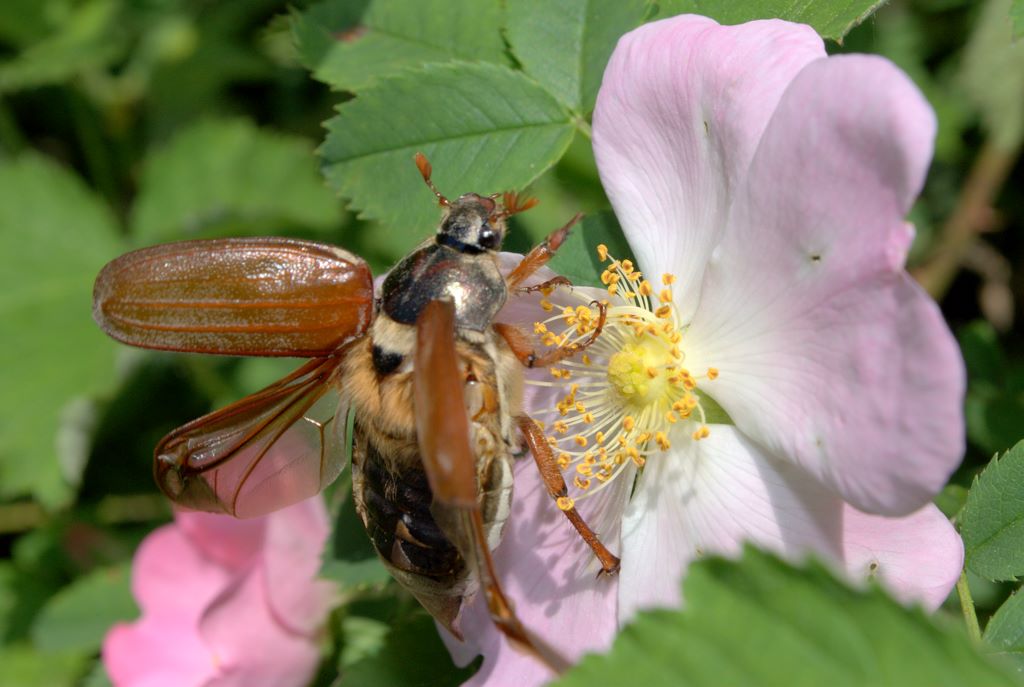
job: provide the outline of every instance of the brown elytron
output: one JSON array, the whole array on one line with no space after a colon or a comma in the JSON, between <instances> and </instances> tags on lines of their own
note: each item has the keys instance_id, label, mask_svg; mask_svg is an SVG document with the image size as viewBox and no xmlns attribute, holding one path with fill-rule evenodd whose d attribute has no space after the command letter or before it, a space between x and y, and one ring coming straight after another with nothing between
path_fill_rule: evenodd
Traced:
<instances>
[{"instance_id":1,"label":"brown elytron","mask_svg":"<svg viewBox=\"0 0 1024 687\"><path fill-rule=\"evenodd\" d=\"M498 269L497 259L508 217L535 204L514 194L482 196L470 192L450 201L432 184L430 164L418 153L416 165L445 212L438 232L396 265L375 297L371 273L361 259L335 247L287 239L236 239L182 242L135 251L113 261L98 276L94 296L94 318L109 335L128 344L150 348L237 355L302 356L314 358L290 376L251 396L175 430L156 446L154 469L158 484L169 497L188 507L246 517L260 515L315 494L340 473L345 442L353 442L353 497L370 539L390 571L438 621L459 637L459 614L466 602L482 589L494 622L512 641L559 671L566 661L520 623L499 584L491 556L511 510L513 458L523 446L531 450L553 499L566 496L566 486L539 428L521 409L523 366L549 365L586 347L600 335L606 308L597 302L598 322L588 340L542 352L525 330L492 321L512 290L529 290L519 286L551 258L578 217L550 235L506 277ZM561 500L564 513L610 574L619 564L565 498ZM346 417L353 412L353 437L345 436ZM545 287L568 283L556 278Z\"/></svg>"}]
</instances>

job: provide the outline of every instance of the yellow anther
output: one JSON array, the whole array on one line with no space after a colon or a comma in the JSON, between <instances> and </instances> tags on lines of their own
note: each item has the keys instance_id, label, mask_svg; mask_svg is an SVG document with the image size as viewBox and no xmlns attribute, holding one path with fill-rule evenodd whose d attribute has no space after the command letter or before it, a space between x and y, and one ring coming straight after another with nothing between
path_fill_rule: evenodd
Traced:
<instances>
[{"instance_id":1,"label":"yellow anther","mask_svg":"<svg viewBox=\"0 0 1024 687\"><path fill-rule=\"evenodd\" d=\"M675 282L676 278L673 274L666 273L662 275L662 283L667 286L671 285Z\"/></svg>"},{"instance_id":2,"label":"yellow anther","mask_svg":"<svg viewBox=\"0 0 1024 687\"><path fill-rule=\"evenodd\" d=\"M588 366L591 365L591 361L588 355L587 354L583 354L580 360L584 363L583 364Z\"/></svg>"},{"instance_id":3,"label":"yellow anther","mask_svg":"<svg viewBox=\"0 0 1024 687\"><path fill-rule=\"evenodd\" d=\"M541 322L535 322L533 326L533 330L535 334L541 335L549 332L545 324Z\"/></svg>"},{"instance_id":4,"label":"yellow anther","mask_svg":"<svg viewBox=\"0 0 1024 687\"><path fill-rule=\"evenodd\" d=\"M631 416L626 415L623 420L623 426L626 431L629 432L633 430L635 426L635 419Z\"/></svg>"},{"instance_id":5,"label":"yellow anther","mask_svg":"<svg viewBox=\"0 0 1024 687\"><path fill-rule=\"evenodd\" d=\"M655 310L655 316L659 318L666 318L670 317L672 309L670 305L663 305Z\"/></svg>"},{"instance_id":6,"label":"yellow anther","mask_svg":"<svg viewBox=\"0 0 1024 687\"><path fill-rule=\"evenodd\" d=\"M617 284L612 283L608 286L607 290L610 295L616 295L618 288Z\"/></svg>"},{"instance_id":7,"label":"yellow anther","mask_svg":"<svg viewBox=\"0 0 1024 687\"><path fill-rule=\"evenodd\" d=\"M568 431L568 426L565 421L558 420L553 423L553 427L554 431L560 434L566 434Z\"/></svg>"},{"instance_id":8,"label":"yellow anther","mask_svg":"<svg viewBox=\"0 0 1024 687\"><path fill-rule=\"evenodd\" d=\"M709 367L707 371L707 377L709 380L713 380L717 378L719 374L718 369L713 367Z\"/></svg>"},{"instance_id":9,"label":"yellow anther","mask_svg":"<svg viewBox=\"0 0 1024 687\"><path fill-rule=\"evenodd\" d=\"M591 424L594 422L594 418L593 413L587 412L582 415L582 419L585 424Z\"/></svg>"},{"instance_id":10,"label":"yellow anther","mask_svg":"<svg viewBox=\"0 0 1024 687\"><path fill-rule=\"evenodd\" d=\"M582 435L576 435L573 439L576 444L581 447L586 447L588 442L586 437Z\"/></svg>"},{"instance_id":11,"label":"yellow anther","mask_svg":"<svg viewBox=\"0 0 1024 687\"><path fill-rule=\"evenodd\" d=\"M646 443L652 436L650 432L642 432L636 439L637 445Z\"/></svg>"},{"instance_id":12,"label":"yellow anther","mask_svg":"<svg viewBox=\"0 0 1024 687\"><path fill-rule=\"evenodd\" d=\"M645 371L647 376L651 379L657 378L658 374L658 370L649 366Z\"/></svg>"},{"instance_id":13,"label":"yellow anther","mask_svg":"<svg viewBox=\"0 0 1024 687\"><path fill-rule=\"evenodd\" d=\"M568 511L573 509L575 504L573 499L567 496L562 496L557 499L556 503L559 509L563 511Z\"/></svg>"},{"instance_id":14,"label":"yellow anther","mask_svg":"<svg viewBox=\"0 0 1024 687\"><path fill-rule=\"evenodd\" d=\"M599 431L595 433L595 439L598 445L599 445L603 444L605 439L605 435L603 432Z\"/></svg>"},{"instance_id":15,"label":"yellow anther","mask_svg":"<svg viewBox=\"0 0 1024 687\"><path fill-rule=\"evenodd\" d=\"M604 244L599 244L597 247L597 253L599 257L602 262L606 261L608 258L608 247Z\"/></svg>"},{"instance_id":16,"label":"yellow anther","mask_svg":"<svg viewBox=\"0 0 1024 687\"><path fill-rule=\"evenodd\" d=\"M659 300L663 303L671 303L673 298L671 290L666 288L662 290L659 294Z\"/></svg>"},{"instance_id":17,"label":"yellow anther","mask_svg":"<svg viewBox=\"0 0 1024 687\"><path fill-rule=\"evenodd\" d=\"M671 411L667 411L664 416L667 422L674 424L679 420L675 412Z\"/></svg>"},{"instance_id":18,"label":"yellow anther","mask_svg":"<svg viewBox=\"0 0 1024 687\"><path fill-rule=\"evenodd\" d=\"M710 432L709 428L706 426L702 426L694 431L691 436L696 442L709 436Z\"/></svg>"},{"instance_id":19,"label":"yellow anther","mask_svg":"<svg viewBox=\"0 0 1024 687\"><path fill-rule=\"evenodd\" d=\"M571 456L567 453L561 453L557 460L558 465L563 471L567 469L571 463Z\"/></svg>"},{"instance_id":20,"label":"yellow anther","mask_svg":"<svg viewBox=\"0 0 1024 687\"><path fill-rule=\"evenodd\" d=\"M611 283L610 279L613 273L606 269L600 276L601 283L607 286Z\"/></svg>"},{"instance_id":21,"label":"yellow anther","mask_svg":"<svg viewBox=\"0 0 1024 687\"><path fill-rule=\"evenodd\" d=\"M584 491L588 489L591 483L590 479L583 479L577 475L573 482L575 486Z\"/></svg>"},{"instance_id":22,"label":"yellow anther","mask_svg":"<svg viewBox=\"0 0 1024 687\"><path fill-rule=\"evenodd\" d=\"M668 450L671 446L670 442L667 436L664 432L656 432L655 440L661 450Z\"/></svg>"},{"instance_id":23,"label":"yellow anther","mask_svg":"<svg viewBox=\"0 0 1024 687\"><path fill-rule=\"evenodd\" d=\"M576 471L579 475L588 476L592 475L592 465L587 463L581 463L576 466Z\"/></svg>"},{"instance_id":24,"label":"yellow anther","mask_svg":"<svg viewBox=\"0 0 1024 687\"><path fill-rule=\"evenodd\" d=\"M540 299L540 305L542 309L548 312L552 311L554 307L552 303L545 298Z\"/></svg>"},{"instance_id":25,"label":"yellow anther","mask_svg":"<svg viewBox=\"0 0 1024 687\"><path fill-rule=\"evenodd\" d=\"M622 271L626 274L630 274L634 269L633 263L628 259L622 261L621 266Z\"/></svg>"},{"instance_id":26,"label":"yellow anther","mask_svg":"<svg viewBox=\"0 0 1024 687\"><path fill-rule=\"evenodd\" d=\"M635 271L627 275L627 279L631 282L639 281L642 277L642 273L638 271Z\"/></svg>"}]
</instances>

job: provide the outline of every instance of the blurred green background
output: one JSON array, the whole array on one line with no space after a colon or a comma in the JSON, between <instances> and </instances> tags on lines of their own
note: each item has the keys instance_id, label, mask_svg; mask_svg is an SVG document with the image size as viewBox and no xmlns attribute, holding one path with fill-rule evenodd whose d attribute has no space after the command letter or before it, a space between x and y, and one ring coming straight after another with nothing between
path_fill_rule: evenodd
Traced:
<instances>
[{"instance_id":1,"label":"blurred green background","mask_svg":"<svg viewBox=\"0 0 1024 687\"><path fill-rule=\"evenodd\" d=\"M171 516L151 477L152 447L163 434L194 417L262 387L293 369L295 361L223 359L126 350L103 337L90 318L92 280L104 263L129 249L182 238L274 234L337 243L364 256L379 273L424 235L420 227L398 227L357 219L325 182L315 153L335 105L352 97L311 77L310 60L294 43L307 3L264 0L6 0L0 3L0 541L0 686L104 684L96 659L105 628L137 614L128 589L128 564L139 539ZM991 457L1024 437L1024 363L1020 298L1024 276L1024 170L1018 161L1024 126L1024 40L1010 44L1009 3L956 0L901 0L884 7L830 50L880 53L897 62L922 88L940 118L936 155L922 198L911 214L919 232L911 257L912 271L936 297L961 343L970 374L967 459L939 503L951 514L958 510L971 479ZM576 212L607 209L586 138L577 134L564 156L531 187L543 204L517 221L510 248L523 249ZM980 612L996 608L1010 591L1008 587L972 580ZM357 19L365 1L320 5ZM382 632L371 625L358 628L361 637ZM366 616L393 614L393 602Z\"/></svg>"}]
</instances>

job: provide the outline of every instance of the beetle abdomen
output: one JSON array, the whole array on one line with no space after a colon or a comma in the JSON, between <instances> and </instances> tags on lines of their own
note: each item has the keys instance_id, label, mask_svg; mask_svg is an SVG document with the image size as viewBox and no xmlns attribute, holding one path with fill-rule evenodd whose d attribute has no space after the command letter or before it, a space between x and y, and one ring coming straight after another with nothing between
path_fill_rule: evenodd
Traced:
<instances>
[{"instance_id":1,"label":"beetle abdomen","mask_svg":"<svg viewBox=\"0 0 1024 687\"><path fill-rule=\"evenodd\" d=\"M372 442L366 442L365 458L361 462L361 498L365 511L365 526L376 549L383 558L396 567L406 571L440 580L457 577L465 568L465 563L453 544L442 532L429 511L433 498L424 470L418 466L403 467L399 472L393 471Z\"/></svg>"}]
</instances>

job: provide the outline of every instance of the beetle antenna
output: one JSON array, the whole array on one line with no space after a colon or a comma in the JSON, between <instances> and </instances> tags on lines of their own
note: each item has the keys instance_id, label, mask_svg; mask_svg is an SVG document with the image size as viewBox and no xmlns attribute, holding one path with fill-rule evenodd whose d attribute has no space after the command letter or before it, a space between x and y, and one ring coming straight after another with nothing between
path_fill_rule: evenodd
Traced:
<instances>
[{"instance_id":1,"label":"beetle antenna","mask_svg":"<svg viewBox=\"0 0 1024 687\"><path fill-rule=\"evenodd\" d=\"M432 167L425 155L421 152L417 152L414 157L414 161L426 184L438 199L439 205L446 207L450 205L449 201L436 187L431 179L432 171Z\"/></svg>"},{"instance_id":2,"label":"beetle antenna","mask_svg":"<svg viewBox=\"0 0 1024 687\"><path fill-rule=\"evenodd\" d=\"M533 197L529 197L510 191L503 194L494 194L492 198L502 195L502 203L503 209L499 212L495 214L495 219L499 218L503 219L508 217L528 210L537 205L538 199Z\"/></svg>"}]
</instances>

